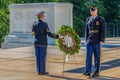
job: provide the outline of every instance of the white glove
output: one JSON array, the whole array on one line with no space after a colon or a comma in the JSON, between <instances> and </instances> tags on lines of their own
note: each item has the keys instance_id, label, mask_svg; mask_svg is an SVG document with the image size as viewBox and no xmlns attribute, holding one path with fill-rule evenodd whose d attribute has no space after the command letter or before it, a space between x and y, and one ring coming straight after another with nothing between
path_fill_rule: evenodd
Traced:
<instances>
[{"instance_id":1,"label":"white glove","mask_svg":"<svg viewBox=\"0 0 120 80\"><path fill-rule=\"evenodd\" d=\"M59 35L59 38L63 39L64 37L65 36Z\"/></svg>"}]
</instances>

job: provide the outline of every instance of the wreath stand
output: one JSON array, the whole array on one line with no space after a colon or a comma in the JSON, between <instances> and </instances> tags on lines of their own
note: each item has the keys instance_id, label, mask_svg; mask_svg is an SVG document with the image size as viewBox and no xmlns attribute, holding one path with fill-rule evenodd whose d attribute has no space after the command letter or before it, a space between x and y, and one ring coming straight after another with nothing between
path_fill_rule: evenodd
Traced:
<instances>
[{"instance_id":1,"label":"wreath stand","mask_svg":"<svg viewBox=\"0 0 120 80\"><path fill-rule=\"evenodd\" d=\"M64 54L63 55L63 60L64 58L63 65L63 77L64 75L65 68L65 64L68 60L69 62L69 56L72 56L76 65L79 66L79 64L76 59L75 56L76 55L70 55L66 54L68 55Z\"/></svg>"}]
</instances>

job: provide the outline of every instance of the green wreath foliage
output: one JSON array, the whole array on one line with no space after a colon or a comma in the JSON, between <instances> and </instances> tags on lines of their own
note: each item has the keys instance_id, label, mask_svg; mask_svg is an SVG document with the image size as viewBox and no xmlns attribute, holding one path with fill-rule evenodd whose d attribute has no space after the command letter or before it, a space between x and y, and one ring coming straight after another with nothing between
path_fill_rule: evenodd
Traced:
<instances>
[{"instance_id":1,"label":"green wreath foliage","mask_svg":"<svg viewBox=\"0 0 120 80\"><path fill-rule=\"evenodd\" d=\"M72 26L68 25L63 25L61 26L60 27L60 28L57 32L57 34L65 37L66 36L70 37L72 41L72 45L71 46L67 46L65 43L65 38L60 39L62 38L60 38L56 40L56 44L60 49L62 51L66 54L72 55L76 55L74 54L79 53L79 50L81 46L80 45L80 41L81 43L80 38L77 32L75 32L75 30L70 27Z\"/></svg>"}]
</instances>

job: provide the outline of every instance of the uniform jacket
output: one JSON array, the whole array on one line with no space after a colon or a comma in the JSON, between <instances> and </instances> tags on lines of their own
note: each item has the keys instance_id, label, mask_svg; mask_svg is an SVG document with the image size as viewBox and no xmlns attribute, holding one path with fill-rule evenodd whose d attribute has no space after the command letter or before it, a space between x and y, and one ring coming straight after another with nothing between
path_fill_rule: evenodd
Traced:
<instances>
[{"instance_id":1,"label":"uniform jacket","mask_svg":"<svg viewBox=\"0 0 120 80\"><path fill-rule=\"evenodd\" d=\"M105 41L105 37L106 25L104 18L103 18L99 16L97 16L94 18L91 16L87 18L86 23L85 30L86 34L85 35L87 44L88 43L97 44L101 41L104 42Z\"/></svg>"},{"instance_id":2,"label":"uniform jacket","mask_svg":"<svg viewBox=\"0 0 120 80\"><path fill-rule=\"evenodd\" d=\"M54 38L58 38L59 36L53 33L51 33L48 27L48 24L42 21L43 20L39 20L33 24L32 32L35 37L34 44L37 45L47 45L47 35L50 37Z\"/></svg>"}]
</instances>

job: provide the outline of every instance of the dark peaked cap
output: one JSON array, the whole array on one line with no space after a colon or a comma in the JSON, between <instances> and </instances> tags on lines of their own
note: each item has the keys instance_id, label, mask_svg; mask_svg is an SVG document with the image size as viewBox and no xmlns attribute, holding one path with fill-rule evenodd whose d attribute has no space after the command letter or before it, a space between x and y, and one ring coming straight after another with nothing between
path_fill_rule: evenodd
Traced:
<instances>
[{"instance_id":1,"label":"dark peaked cap","mask_svg":"<svg viewBox=\"0 0 120 80\"><path fill-rule=\"evenodd\" d=\"M97 10L97 7L91 7L90 10L90 12Z\"/></svg>"},{"instance_id":2,"label":"dark peaked cap","mask_svg":"<svg viewBox=\"0 0 120 80\"><path fill-rule=\"evenodd\" d=\"M45 11L41 11L37 13L36 16L37 16L41 15L45 13Z\"/></svg>"}]
</instances>

